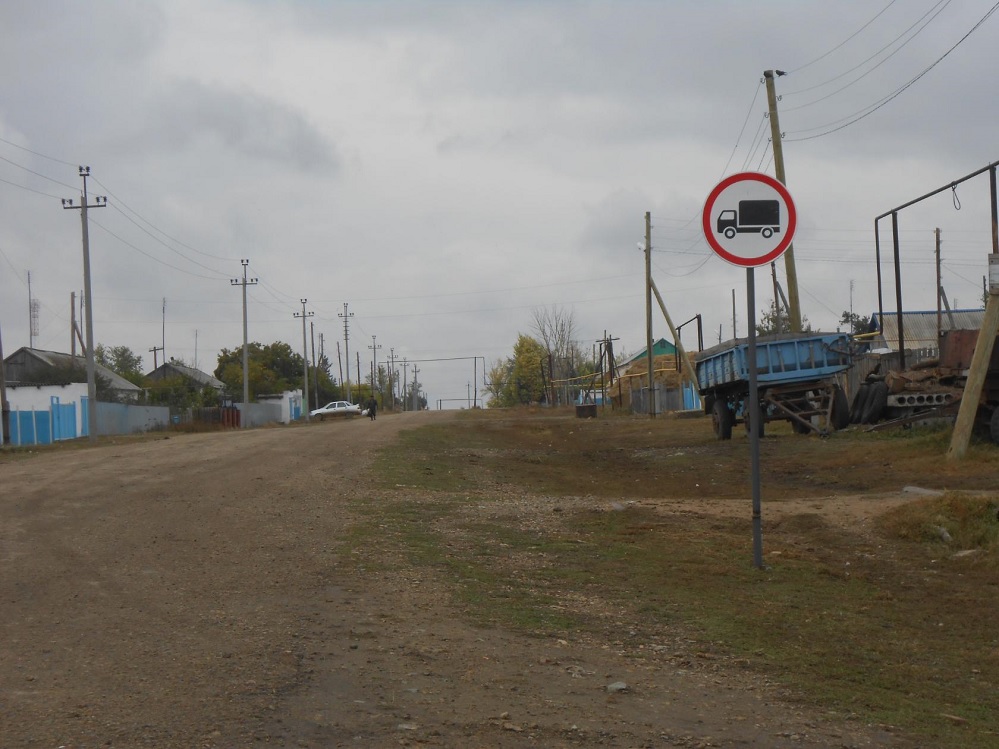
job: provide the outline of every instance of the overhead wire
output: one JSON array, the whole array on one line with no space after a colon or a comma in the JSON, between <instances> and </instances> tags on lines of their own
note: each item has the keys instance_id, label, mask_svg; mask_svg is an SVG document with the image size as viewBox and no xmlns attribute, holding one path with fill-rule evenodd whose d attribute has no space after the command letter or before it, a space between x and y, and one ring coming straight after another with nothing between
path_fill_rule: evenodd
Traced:
<instances>
[{"instance_id":1,"label":"overhead wire","mask_svg":"<svg viewBox=\"0 0 999 749\"><path fill-rule=\"evenodd\" d=\"M912 41L938 16L945 10L952 0L941 0L938 4L939 9L914 33L909 38L883 59L859 76L843 86L819 98L796 106L783 108L785 112L797 111L809 107L826 100L844 91L865 78L886 63ZM835 78L818 85L797 93L822 87L852 72L873 59L888 47L884 47L866 60ZM928 14L934 12L932 8L903 34L906 33L923 20ZM784 96L792 96L790 92Z\"/></svg>"},{"instance_id":2,"label":"overhead wire","mask_svg":"<svg viewBox=\"0 0 999 749\"><path fill-rule=\"evenodd\" d=\"M113 198L116 204L123 206L132 214L149 227L171 241L191 251L201 255L215 259L226 261L235 261L240 259L229 256L222 256L206 252L183 242L177 239L156 226L132 208L119 197L116 195L99 180L92 176L91 180L98 185L109 195ZM152 237L156 240L173 251L178 252L157 237ZM137 222L126 215L127 218L138 226ZM149 232L143 229L148 235Z\"/></svg>"},{"instance_id":3,"label":"overhead wire","mask_svg":"<svg viewBox=\"0 0 999 749\"><path fill-rule=\"evenodd\" d=\"M901 87L879 101L844 118L813 128L804 129L798 132L809 132L827 127L831 129L812 135L795 138L791 137L784 139L790 142L798 142L810 140L829 135L852 125L866 118L896 98L928 73L947 57L999 9L999 2L996 2L985 14L966 34L931 64Z\"/></svg>"},{"instance_id":4,"label":"overhead wire","mask_svg":"<svg viewBox=\"0 0 999 749\"><path fill-rule=\"evenodd\" d=\"M891 0L888 4L871 19L843 41L818 57L792 70L787 73L796 73L824 59L831 54L841 48L867 28L893 5L896 0Z\"/></svg>"},{"instance_id":5,"label":"overhead wire","mask_svg":"<svg viewBox=\"0 0 999 749\"><path fill-rule=\"evenodd\" d=\"M77 163L67 161L41 153L20 145L4 138L0 138L0 142L4 143L18 149L47 160L73 167L78 166Z\"/></svg>"},{"instance_id":6,"label":"overhead wire","mask_svg":"<svg viewBox=\"0 0 999 749\"><path fill-rule=\"evenodd\" d=\"M23 190L57 200L62 198L62 197L31 188L2 178L0 178L0 182L16 187Z\"/></svg>"},{"instance_id":7,"label":"overhead wire","mask_svg":"<svg viewBox=\"0 0 999 749\"><path fill-rule=\"evenodd\" d=\"M88 221L96 226L128 247L159 264L193 277L217 281L221 277L228 277L223 274L217 272L216 276L207 276L195 273L166 262L155 256L141 249L104 226L92 217L88 215Z\"/></svg>"},{"instance_id":8,"label":"overhead wire","mask_svg":"<svg viewBox=\"0 0 999 749\"><path fill-rule=\"evenodd\" d=\"M70 185L55 179L17 163L5 157L0 156L0 160L50 182L57 184L71 190L79 190L79 186Z\"/></svg>"}]
</instances>

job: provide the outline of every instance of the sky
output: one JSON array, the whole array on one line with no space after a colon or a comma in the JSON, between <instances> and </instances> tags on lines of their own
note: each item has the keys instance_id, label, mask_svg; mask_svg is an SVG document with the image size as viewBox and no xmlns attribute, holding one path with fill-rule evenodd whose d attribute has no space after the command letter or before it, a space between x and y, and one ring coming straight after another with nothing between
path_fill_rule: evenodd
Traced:
<instances>
[{"instance_id":1,"label":"sky","mask_svg":"<svg viewBox=\"0 0 999 749\"><path fill-rule=\"evenodd\" d=\"M999 13L993 0L783 0L538 1L100 0L81 2L0 3L0 330L6 355L23 346L70 351L71 294L84 289L80 212L62 209L62 198L81 204L80 166L89 166L88 196L107 196L107 206L88 210L95 343L132 348L149 371L165 355L213 372L220 350L242 346L242 260L248 260L248 340L283 341L302 353L304 299L306 349L323 347L337 378L356 375L392 357L411 381L415 367L431 408L464 408L483 387L483 369L510 355L519 334L533 334L534 313L542 308L571 314L580 346L588 351L607 334L620 355L645 346L645 213L652 214L652 276L676 325L701 315L705 347L746 333L748 272L717 257L704 238L699 215L715 184L738 172L774 173L763 71L786 71L776 81L786 180L798 214L794 250L802 312L814 329L835 331L845 310L867 315L878 310L874 218L998 161ZM941 283L953 308L979 308L991 239L989 181L986 173L898 213L904 308L935 309L935 228L941 229ZM881 221L885 310L894 310L891 222ZM774 298L770 266L754 270L758 317ZM653 337L672 338L659 308L654 309ZM683 346L697 348L695 323L680 329ZM29 273L31 298L37 301L37 335L30 334ZM777 260L778 281L786 288L784 260Z\"/></svg>"}]
</instances>

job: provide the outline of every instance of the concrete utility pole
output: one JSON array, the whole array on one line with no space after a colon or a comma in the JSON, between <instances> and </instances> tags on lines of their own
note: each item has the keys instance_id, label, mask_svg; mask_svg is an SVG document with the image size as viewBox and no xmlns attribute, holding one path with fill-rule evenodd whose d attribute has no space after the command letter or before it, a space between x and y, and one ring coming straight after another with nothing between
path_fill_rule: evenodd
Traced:
<instances>
[{"instance_id":1,"label":"concrete utility pole","mask_svg":"<svg viewBox=\"0 0 999 749\"><path fill-rule=\"evenodd\" d=\"M303 388L304 414L306 422L310 421L310 415L308 403L308 372L309 362L306 329L306 318L314 316L314 312L306 312L306 307L307 299L303 297L300 301L302 305L302 313L292 313L295 318L301 317L302 321L303 353L304 372L303 377Z\"/></svg>"},{"instance_id":2,"label":"concrete utility pole","mask_svg":"<svg viewBox=\"0 0 999 749\"><path fill-rule=\"evenodd\" d=\"M164 353L164 363L167 363L167 358L165 354L165 323L166 301L165 296L162 300L162 321L161 344L161 348Z\"/></svg>"},{"instance_id":3,"label":"concrete utility pole","mask_svg":"<svg viewBox=\"0 0 999 749\"><path fill-rule=\"evenodd\" d=\"M393 373L395 364L394 347L390 347L390 353L388 361L388 391L390 399L390 404L389 408L394 408L395 396L393 378ZM385 407L383 401L383 409Z\"/></svg>"},{"instance_id":4,"label":"concrete utility pole","mask_svg":"<svg viewBox=\"0 0 999 749\"><path fill-rule=\"evenodd\" d=\"M0 431L2 431L2 444L6 445L11 443L9 424L10 405L7 399L3 349L2 342L2 334L0 334Z\"/></svg>"},{"instance_id":5,"label":"concrete utility pole","mask_svg":"<svg viewBox=\"0 0 999 749\"><path fill-rule=\"evenodd\" d=\"M939 350L940 338L942 334L942 317L941 300L943 291L941 277L941 231L939 227L934 230L935 238L935 256L936 278L936 322L938 350L939 355Z\"/></svg>"},{"instance_id":6,"label":"concrete utility pole","mask_svg":"<svg viewBox=\"0 0 999 749\"><path fill-rule=\"evenodd\" d=\"M79 174L84 182L80 205L74 205L72 199L62 199L63 209L77 209L81 210L84 282L86 346L86 367L88 383L88 437L90 441L97 441L97 408L96 371L94 353L93 314L93 302L90 261L88 209L107 206L106 196L95 196L95 204L88 204L87 179L90 174L90 166L79 166Z\"/></svg>"},{"instance_id":7,"label":"concrete utility pole","mask_svg":"<svg viewBox=\"0 0 999 749\"><path fill-rule=\"evenodd\" d=\"M242 359L243 381L243 410L241 416L241 426L248 428L250 423L249 412L248 358L247 296L247 285L257 285L258 278L247 278L247 268L250 261L246 259L240 259L243 270L243 279L231 279L231 286L242 286L242 302L243 342Z\"/></svg>"},{"instance_id":8,"label":"concrete utility pole","mask_svg":"<svg viewBox=\"0 0 999 749\"><path fill-rule=\"evenodd\" d=\"M344 354L347 366L346 377L346 399L352 402L351 392L350 369L349 346L349 320L354 314L348 312L348 302L343 304L344 312L337 315L343 319L344 331ZM358 376L360 376L359 369Z\"/></svg>"},{"instance_id":9,"label":"concrete utility pole","mask_svg":"<svg viewBox=\"0 0 999 749\"><path fill-rule=\"evenodd\" d=\"M413 393L412 406L412 411L418 411L419 407L418 398L419 388L417 376L418 374L418 368L415 362L412 364L413 368L413 372L414 376L412 389Z\"/></svg>"},{"instance_id":10,"label":"concrete utility pole","mask_svg":"<svg viewBox=\"0 0 999 749\"><path fill-rule=\"evenodd\" d=\"M403 359L402 366L404 374L402 385L402 401L403 411L408 410L406 407L406 398L408 383L408 368L409 364L405 356Z\"/></svg>"},{"instance_id":11,"label":"concrete utility pole","mask_svg":"<svg viewBox=\"0 0 999 749\"><path fill-rule=\"evenodd\" d=\"M775 75L779 77L785 75L784 71L776 70L768 70L763 72L767 91L772 143L774 156L775 176L780 183L786 186L786 181L782 148L782 135L780 129L777 108L777 99L774 82ZM792 242L784 254L785 268L787 279L789 302L789 320L791 332L798 333L802 331L802 323L796 271Z\"/></svg>"},{"instance_id":12,"label":"concrete utility pole","mask_svg":"<svg viewBox=\"0 0 999 749\"><path fill-rule=\"evenodd\" d=\"M652 288L651 265L651 212L645 212L645 240L646 302L646 329L647 351L648 387L648 400L647 407L648 413L651 418L656 417L654 379L654 363L652 317Z\"/></svg>"},{"instance_id":13,"label":"concrete utility pole","mask_svg":"<svg viewBox=\"0 0 999 749\"><path fill-rule=\"evenodd\" d=\"M315 347L314 322L310 322L311 353L312 357L313 377L314 402L317 408L319 408L318 381L318 374Z\"/></svg>"},{"instance_id":14,"label":"concrete utility pole","mask_svg":"<svg viewBox=\"0 0 999 749\"><path fill-rule=\"evenodd\" d=\"M367 347L373 351L372 372L372 395L373 395L377 386L377 351L381 349L381 345L376 345L376 336L372 334L372 345ZM384 397L383 399L383 405L384 403Z\"/></svg>"}]
</instances>

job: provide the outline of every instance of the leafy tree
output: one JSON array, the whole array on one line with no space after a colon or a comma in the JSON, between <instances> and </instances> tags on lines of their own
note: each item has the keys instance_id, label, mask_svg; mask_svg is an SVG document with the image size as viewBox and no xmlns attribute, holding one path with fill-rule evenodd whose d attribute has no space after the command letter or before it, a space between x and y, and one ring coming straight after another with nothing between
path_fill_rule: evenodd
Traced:
<instances>
[{"instance_id":1,"label":"leafy tree","mask_svg":"<svg viewBox=\"0 0 999 749\"><path fill-rule=\"evenodd\" d=\"M762 310L756 325L756 330L758 335L767 335L781 332L786 333L791 330L790 317L786 309L777 307L773 301L772 301L768 309ZM802 332L813 332L812 327L806 316L802 316Z\"/></svg>"},{"instance_id":2,"label":"leafy tree","mask_svg":"<svg viewBox=\"0 0 999 749\"><path fill-rule=\"evenodd\" d=\"M142 368L142 357L136 354L127 346L106 347L102 344L97 344L94 350L94 357L95 361L136 385L143 385L145 377Z\"/></svg>"},{"instance_id":3,"label":"leafy tree","mask_svg":"<svg viewBox=\"0 0 999 749\"><path fill-rule=\"evenodd\" d=\"M869 332L869 320L864 316L857 313L851 313L848 311L844 311L839 322L839 326L845 326L851 335L856 335Z\"/></svg>"},{"instance_id":4,"label":"leafy tree","mask_svg":"<svg viewBox=\"0 0 999 749\"><path fill-rule=\"evenodd\" d=\"M301 388L304 361L301 355L294 352L288 343L276 342L265 346L257 342L248 343L248 381L251 400L255 400L259 395L277 393ZM225 383L228 393L241 395L243 386L242 349L241 345L231 350L223 348L218 357L218 365L214 371L214 376Z\"/></svg>"},{"instance_id":5,"label":"leafy tree","mask_svg":"<svg viewBox=\"0 0 999 749\"><path fill-rule=\"evenodd\" d=\"M509 407L514 405L540 402L544 396L544 382L542 374L542 365L547 357L546 350L540 342L528 335L520 334L513 350L513 355L504 362L498 362L490 371L490 382L486 387L491 396L489 407Z\"/></svg>"},{"instance_id":6,"label":"leafy tree","mask_svg":"<svg viewBox=\"0 0 999 749\"><path fill-rule=\"evenodd\" d=\"M221 394L214 388L209 385L200 386L179 374L149 383L147 390L147 402L156 405L168 406L173 410L179 410L202 407L212 407L220 405Z\"/></svg>"}]
</instances>

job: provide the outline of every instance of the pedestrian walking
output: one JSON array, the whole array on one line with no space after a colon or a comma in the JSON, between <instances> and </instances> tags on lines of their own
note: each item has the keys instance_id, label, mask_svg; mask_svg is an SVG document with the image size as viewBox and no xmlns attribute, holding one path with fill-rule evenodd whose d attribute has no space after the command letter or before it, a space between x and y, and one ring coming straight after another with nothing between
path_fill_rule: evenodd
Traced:
<instances>
[{"instance_id":1,"label":"pedestrian walking","mask_svg":"<svg viewBox=\"0 0 999 749\"><path fill-rule=\"evenodd\" d=\"M367 402L367 406L368 416L372 421L376 419L377 403L374 397L375 396L371 396Z\"/></svg>"}]
</instances>

